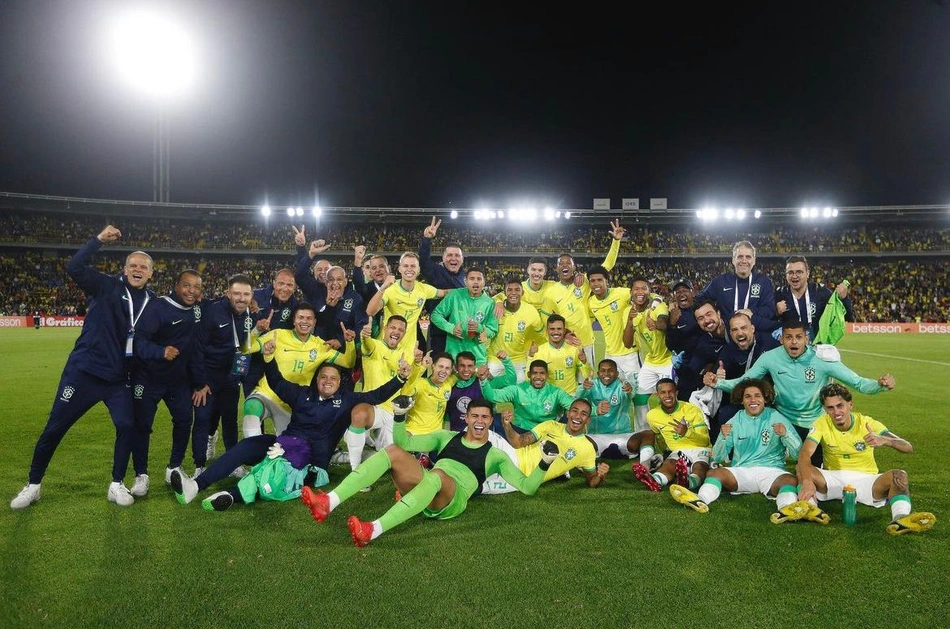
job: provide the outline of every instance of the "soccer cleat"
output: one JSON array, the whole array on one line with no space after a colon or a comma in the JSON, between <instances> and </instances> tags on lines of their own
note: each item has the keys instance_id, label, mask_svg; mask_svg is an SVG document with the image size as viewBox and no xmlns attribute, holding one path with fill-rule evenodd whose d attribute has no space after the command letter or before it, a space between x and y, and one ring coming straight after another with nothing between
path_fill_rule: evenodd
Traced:
<instances>
[{"instance_id":1,"label":"soccer cleat","mask_svg":"<svg viewBox=\"0 0 950 629\"><path fill-rule=\"evenodd\" d=\"M120 506L131 506L134 502L134 497L126 486L120 482L112 482L109 487L107 494L107 498L109 502L113 502Z\"/></svg>"},{"instance_id":2,"label":"soccer cleat","mask_svg":"<svg viewBox=\"0 0 950 629\"><path fill-rule=\"evenodd\" d=\"M637 480L639 481L653 492L658 492L661 490L661 486L645 466L638 462L633 464L632 471Z\"/></svg>"},{"instance_id":3,"label":"soccer cleat","mask_svg":"<svg viewBox=\"0 0 950 629\"><path fill-rule=\"evenodd\" d=\"M213 459L215 455L217 441L218 441L218 431L209 435L207 444L206 453L206 459L209 460Z\"/></svg>"},{"instance_id":4,"label":"soccer cleat","mask_svg":"<svg viewBox=\"0 0 950 629\"><path fill-rule=\"evenodd\" d=\"M224 511L230 508L234 503L234 499L233 495L226 491L220 491L203 500L201 504L202 508L207 511Z\"/></svg>"},{"instance_id":5,"label":"soccer cleat","mask_svg":"<svg viewBox=\"0 0 950 629\"><path fill-rule=\"evenodd\" d=\"M417 459L420 465L425 469L431 469L433 466L432 462L429 456L425 453L421 453L417 455Z\"/></svg>"},{"instance_id":6,"label":"soccer cleat","mask_svg":"<svg viewBox=\"0 0 950 629\"><path fill-rule=\"evenodd\" d=\"M926 531L932 528L936 520L935 515L928 512L910 513L909 514L891 522L886 528L887 532L892 535L902 535L908 533L918 533Z\"/></svg>"},{"instance_id":7,"label":"soccer cleat","mask_svg":"<svg viewBox=\"0 0 950 629\"><path fill-rule=\"evenodd\" d=\"M247 476L249 472L242 466L239 466L229 475L237 479L241 479Z\"/></svg>"},{"instance_id":8,"label":"soccer cleat","mask_svg":"<svg viewBox=\"0 0 950 629\"><path fill-rule=\"evenodd\" d=\"M787 522L800 520L807 517L808 513L811 511L812 505L806 501L797 501L783 507L777 512L770 515L770 522L774 524L781 524Z\"/></svg>"},{"instance_id":9,"label":"soccer cleat","mask_svg":"<svg viewBox=\"0 0 950 629\"><path fill-rule=\"evenodd\" d=\"M198 467L196 467L194 472L191 476L192 479L196 479L205 471L206 467L202 466Z\"/></svg>"},{"instance_id":10,"label":"soccer cleat","mask_svg":"<svg viewBox=\"0 0 950 629\"><path fill-rule=\"evenodd\" d=\"M678 457L675 463L675 467L676 483L682 487L689 487L689 466L686 457L681 453Z\"/></svg>"},{"instance_id":11,"label":"soccer cleat","mask_svg":"<svg viewBox=\"0 0 950 629\"><path fill-rule=\"evenodd\" d=\"M822 510L816 505L812 505L809 503L809 510L803 519L823 525L827 525L830 521L830 516Z\"/></svg>"},{"instance_id":12,"label":"soccer cleat","mask_svg":"<svg viewBox=\"0 0 950 629\"><path fill-rule=\"evenodd\" d=\"M330 465L349 465L350 460L349 453L344 450L338 450L330 457Z\"/></svg>"},{"instance_id":13,"label":"soccer cleat","mask_svg":"<svg viewBox=\"0 0 950 629\"><path fill-rule=\"evenodd\" d=\"M675 501L688 507L700 513L709 513L709 506L695 493L684 487L678 484L672 484L669 488L670 493Z\"/></svg>"},{"instance_id":14,"label":"soccer cleat","mask_svg":"<svg viewBox=\"0 0 950 629\"><path fill-rule=\"evenodd\" d=\"M184 505L189 503L194 500L198 492L198 487L195 480L177 470L172 473L171 480L171 486L176 494L176 498L180 504Z\"/></svg>"},{"instance_id":15,"label":"soccer cleat","mask_svg":"<svg viewBox=\"0 0 950 629\"><path fill-rule=\"evenodd\" d=\"M149 476L146 474L136 475L136 477L130 492L134 497L143 497L147 495L149 488Z\"/></svg>"},{"instance_id":16,"label":"soccer cleat","mask_svg":"<svg viewBox=\"0 0 950 629\"><path fill-rule=\"evenodd\" d=\"M358 490L361 493L368 493L372 491L373 489L373 485L369 485Z\"/></svg>"},{"instance_id":17,"label":"soccer cleat","mask_svg":"<svg viewBox=\"0 0 950 629\"><path fill-rule=\"evenodd\" d=\"M170 486L171 482L171 476L173 472L177 470L177 471L182 472L182 468L180 466L172 468L167 467L165 471L165 484Z\"/></svg>"},{"instance_id":18,"label":"soccer cleat","mask_svg":"<svg viewBox=\"0 0 950 629\"><path fill-rule=\"evenodd\" d=\"M40 500L41 494L41 486L39 483L35 484L30 483L25 486L11 501L10 505L11 509L23 509Z\"/></svg>"},{"instance_id":19,"label":"soccer cleat","mask_svg":"<svg viewBox=\"0 0 950 629\"><path fill-rule=\"evenodd\" d=\"M330 504L328 495L320 490L315 491L308 486L304 486L301 491L301 499L311 512L313 519L320 523L324 522L330 513Z\"/></svg>"},{"instance_id":20,"label":"soccer cleat","mask_svg":"<svg viewBox=\"0 0 950 629\"><path fill-rule=\"evenodd\" d=\"M657 470L662 464L665 460L663 454L655 454L649 459L648 464L649 471L653 472Z\"/></svg>"},{"instance_id":21,"label":"soccer cleat","mask_svg":"<svg viewBox=\"0 0 950 629\"><path fill-rule=\"evenodd\" d=\"M347 523L350 532L354 542L357 547L365 547L371 542L372 538L373 528L372 523L360 521L354 514L348 518Z\"/></svg>"}]
</instances>

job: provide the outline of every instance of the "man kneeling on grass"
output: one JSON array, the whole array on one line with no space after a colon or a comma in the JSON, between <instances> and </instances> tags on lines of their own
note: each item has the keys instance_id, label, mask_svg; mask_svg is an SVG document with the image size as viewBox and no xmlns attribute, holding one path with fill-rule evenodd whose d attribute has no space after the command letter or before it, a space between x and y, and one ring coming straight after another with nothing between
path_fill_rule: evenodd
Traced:
<instances>
[{"instance_id":1,"label":"man kneeling on grass","mask_svg":"<svg viewBox=\"0 0 950 629\"><path fill-rule=\"evenodd\" d=\"M707 513L711 503L718 499L723 489L736 495L760 493L776 501L777 512L771 516L771 521L776 524L812 517L827 520L827 515L803 501L798 501L796 476L787 472L785 468L786 458L797 457L802 444L790 421L770 406L774 401L774 389L766 380L748 379L738 384L732 393L732 404L741 404L743 409L724 424L712 451L713 458L721 463L731 459L731 467L720 467L710 470L698 494L678 484L671 484L670 492L675 500L701 513Z\"/></svg>"},{"instance_id":2,"label":"man kneeling on grass","mask_svg":"<svg viewBox=\"0 0 950 629\"><path fill-rule=\"evenodd\" d=\"M492 446L488 439L493 417L493 407L485 398L470 401L465 418L467 430L463 433L441 430L422 435L408 435L404 419L413 402L406 396L398 396L394 401L394 443L367 459L328 494L305 487L300 496L317 522L324 522L330 513L343 502L390 471L400 497L399 501L377 520L365 523L352 514L346 522L357 547L364 547L382 534L421 512L428 518L451 519L464 512L471 497L478 494L486 478L496 473L523 493L533 495L543 481L545 472L558 455L557 447L552 443L546 444L541 463L529 476L525 476L507 455ZM410 452L425 452L438 451L438 459L432 470L426 470Z\"/></svg>"},{"instance_id":3,"label":"man kneeling on grass","mask_svg":"<svg viewBox=\"0 0 950 629\"><path fill-rule=\"evenodd\" d=\"M817 506L817 501L842 500L845 486L851 485L856 490L856 502L879 508L890 502L891 522L885 527L889 534L898 535L929 530L936 520L934 514L925 512L912 513L907 472L896 469L879 474L875 458L875 448L888 446L902 453L909 453L914 449L911 444L890 431L879 421L854 411L851 392L841 384L833 383L825 386L820 390L821 403L825 413L815 421L807 436L799 453L797 471L801 486L799 498ZM810 457L820 445L822 449L826 469L815 468Z\"/></svg>"}]
</instances>

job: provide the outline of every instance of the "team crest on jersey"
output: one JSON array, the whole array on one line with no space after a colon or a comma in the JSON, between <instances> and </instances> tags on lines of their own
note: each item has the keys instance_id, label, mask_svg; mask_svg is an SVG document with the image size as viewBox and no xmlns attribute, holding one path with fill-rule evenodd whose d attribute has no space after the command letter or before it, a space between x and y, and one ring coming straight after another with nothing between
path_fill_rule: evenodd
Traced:
<instances>
[{"instance_id":1,"label":"team crest on jersey","mask_svg":"<svg viewBox=\"0 0 950 629\"><path fill-rule=\"evenodd\" d=\"M552 409L552 404L549 402L545 402L543 406L545 412L550 412Z\"/></svg>"},{"instance_id":2,"label":"team crest on jersey","mask_svg":"<svg viewBox=\"0 0 950 629\"><path fill-rule=\"evenodd\" d=\"M352 309L353 303L353 299L351 298L349 299L344 300L343 306L343 310L347 312L351 311Z\"/></svg>"},{"instance_id":3,"label":"team crest on jersey","mask_svg":"<svg viewBox=\"0 0 950 629\"><path fill-rule=\"evenodd\" d=\"M573 357L568 356L565 360L565 365L569 368L573 366L574 362L574 361Z\"/></svg>"},{"instance_id":4,"label":"team crest on jersey","mask_svg":"<svg viewBox=\"0 0 950 629\"><path fill-rule=\"evenodd\" d=\"M457 401L457 410L463 414L467 413L467 409L471 401L471 398L467 396L461 396Z\"/></svg>"},{"instance_id":5,"label":"team crest on jersey","mask_svg":"<svg viewBox=\"0 0 950 629\"><path fill-rule=\"evenodd\" d=\"M484 320L484 313L480 312L477 312L474 317L477 322L480 323Z\"/></svg>"},{"instance_id":6,"label":"team crest on jersey","mask_svg":"<svg viewBox=\"0 0 950 629\"><path fill-rule=\"evenodd\" d=\"M287 308L283 308L285 309L282 309L280 317L281 321L286 321L290 318L291 310Z\"/></svg>"},{"instance_id":7,"label":"team crest on jersey","mask_svg":"<svg viewBox=\"0 0 950 629\"><path fill-rule=\"evenodd\" d=\"M763 445L767 445L771 440L771 430L766 429L761 432L761 441Z\"/></svg>"},{"instance_id":8,"label":"team crest on jersey","mask_svg":"<svg viewBox=\"0 0 950 629\"><path fill-rule=\"evenodd\" d=\"M420 307L423 305L424 301L422 298L419 298L416 303L418 304L416 305Z\"/></svg>"},{"instance_id":9,"label":"team crest on jersey","mask_svg":"<svg viewBox=\"0 0 950 629\"><path fill-rule=\"evenodd\" d=\"M333 400L333 404L332 404L334 408L340 408L341 406L342 400L341 400L337 398Z\"/></svg>"},{"instance_id":10,"label":"team crest on jersey","mask_svg":"<svg viewBox=\"0 0 950 629\"><path fill-rule=\"evenodd\" d=\"M576 457L577 453L575 449L573 448L568 448L564 456L567 461L569 461Z\"/></svg>"},{"instance_id":11,"label":"team crest on jersey","mask_svg":"<svg viewBox=\"0 0 950 629\"><path fill-rule=\"evenodd\" d=\"M448 401L450 398L451 392L447 390L448 391L445 391L443 395L445 400Z\"/></svg>"},{"instance_id":12,"label":"team crest on jersey","mask_svg":"<svg viewBox=\"0 0 950 629\"><path fill-rule=\"evenodd\" d=\"M810 303L809 306L809 312L812 317L814 317L816 313L817 305L816 303Z\"/></svg>"},{"instance_id":13,"label":"team crest on jersey","mask_svg":"<svg viewBox=\"0 0 950 629\"><path fill-rule=\"evenodd\" d=\"M615 405L619 404L619 398L617 394L613 394L610 399L610 401L609 401L611 405Z\"/></svg>"},{"instance_id":14,"label":"team crest on jersey","mask_svg":"<svg viewBox=\"0 0 950 629\"><path fill-rule=\"evenodd\" d=\"M619 310L618 303L617 301L612 301L609 305L611 311L616 312Z\"/></svg>"},{"instance_id":15,"label":"team crest on jersey","mask_svg":"<svg viewBox=\"0 0 950 629\"><path fill-rule=\"evenodd\" d=\"M859 441L853 444L856 451L861 452L862 452L866 449L867 445L864 441Z\"/></svg>"},{"instance_id":16,"label":"team crest on jersey","mask_svg":"<svg viewBox=\"0 0 950 629\"><path fill-rule=\"evenodd\" d=\"M582 297L583 293L581 288L579 287L575 287L573 291L574 296L578 298Z\"/></svg>"},{"instance_id":17,"label":"team crest on jersey","mask_svg":"<svg viewBox=\"0 0 950 629\"><path fill-rule=\"evenodd\" d=\"M75 391L74 387L68 385L63 388L60 400L68 402L73 395L74 395Z\"/></svg>"},{"instance_id":18,"label":"team crest on jersey","mask_svg":"<svg viewBox=\"0 0 950 629\"><path fill-rule=\"evenodd\" d=\"M761 285L757 283L751 285L750 290L752 298L753 297L759 297L761 292Z\"/></svg>"},{"instance_id":19,"label":"team crest on jersey","mask_svg":"<svg viewBox=\"0 0 950 629\"><path fill-rule=\"evenodd\" d=\"M133 394L135 399L142 399L145 389L144 385L139 384L134 387Z\"/></svg>"},{"instance_id":20,"label":"team crest on jersey","mask_svg":"<svg viewBox=\"0 0 950 629\"><path fill-rule=\"evenodd\" d=\"M810 383L815 382L816 378L816 371L813 367L809 367L804 370L805 381Z\"/></svg>"},{"instance_id":21,"label":"team crest on jersey","mask_svg":"<svg viewBox=\"0 0 950 629\"><path fill-rule=\"evenodd\" d=\"M315 361L317 356L317 352L315 349L311 349L309 353L309 357L310 361Z\"/></svg>"},{"instance_id":22,"label":"team crest on jersey","mask_svg":"<svg viewBox=\"0 0 950 629\"><path fill-rule=\"evenodd\" d=\"M519 333L523 333L526 329L526 322L522 320L523 321L519 321L517 325L517 329Z\"/></svg>"},{"instance_id":23,"label":"team crest on jersey","mask_svg":"<svg viewBox=\"0 0 950 629\"><path fill-rule=\"evenodd\" d=\"M196 323L201 321L201 308L199 304L197 304L193 306L193 310Z\"/></svg>"},{"instance_id":24,"label":"team crest on jersey","mask_svg":"<svg viewBox=\"0 0 950 629\"><path fill-rule=\"evenodd\" d=\"M244 323L244 328L245 332L249 332L253 326L253 322L252 318L249 316L245 318Z\"/></svg>"}]
</instances>

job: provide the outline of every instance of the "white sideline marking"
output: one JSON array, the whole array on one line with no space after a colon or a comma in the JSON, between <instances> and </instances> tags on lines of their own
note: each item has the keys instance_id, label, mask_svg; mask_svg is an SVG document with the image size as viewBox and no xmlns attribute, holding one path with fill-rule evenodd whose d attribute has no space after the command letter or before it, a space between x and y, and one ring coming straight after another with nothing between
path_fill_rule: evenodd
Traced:
<instances>
[{"instance_id":1,"label":"white sideline marking","mask_svg":"<svg viewBox=\"0 0 950 629\"><path fill-rule=\"evenodd\" d=\"M878 357L924 363L945 366L950 366L950 363L944 362L920 359L898 356L884 354L865 352L854 350L842 349L838 348L840 352L852 353L862 355Z\"/></svg>"}]
</instances>

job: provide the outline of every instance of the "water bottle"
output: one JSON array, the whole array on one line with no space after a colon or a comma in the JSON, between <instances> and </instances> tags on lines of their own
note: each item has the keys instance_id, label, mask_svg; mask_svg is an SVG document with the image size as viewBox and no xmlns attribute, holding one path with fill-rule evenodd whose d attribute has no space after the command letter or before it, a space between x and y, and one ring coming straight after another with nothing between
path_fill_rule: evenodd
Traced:
<instances>
[{"instance_id":1,"label":"water bottle","mask_svg":"<svg viewBox=\"0 0 950 629\"><path fill-rule=\"evenodd\" d=\"M843 521L846 526L853 526L856 521L856 489L850 485L846 485L843 489L843 504L842 515Z\"/></svg>"}]
</instances>

